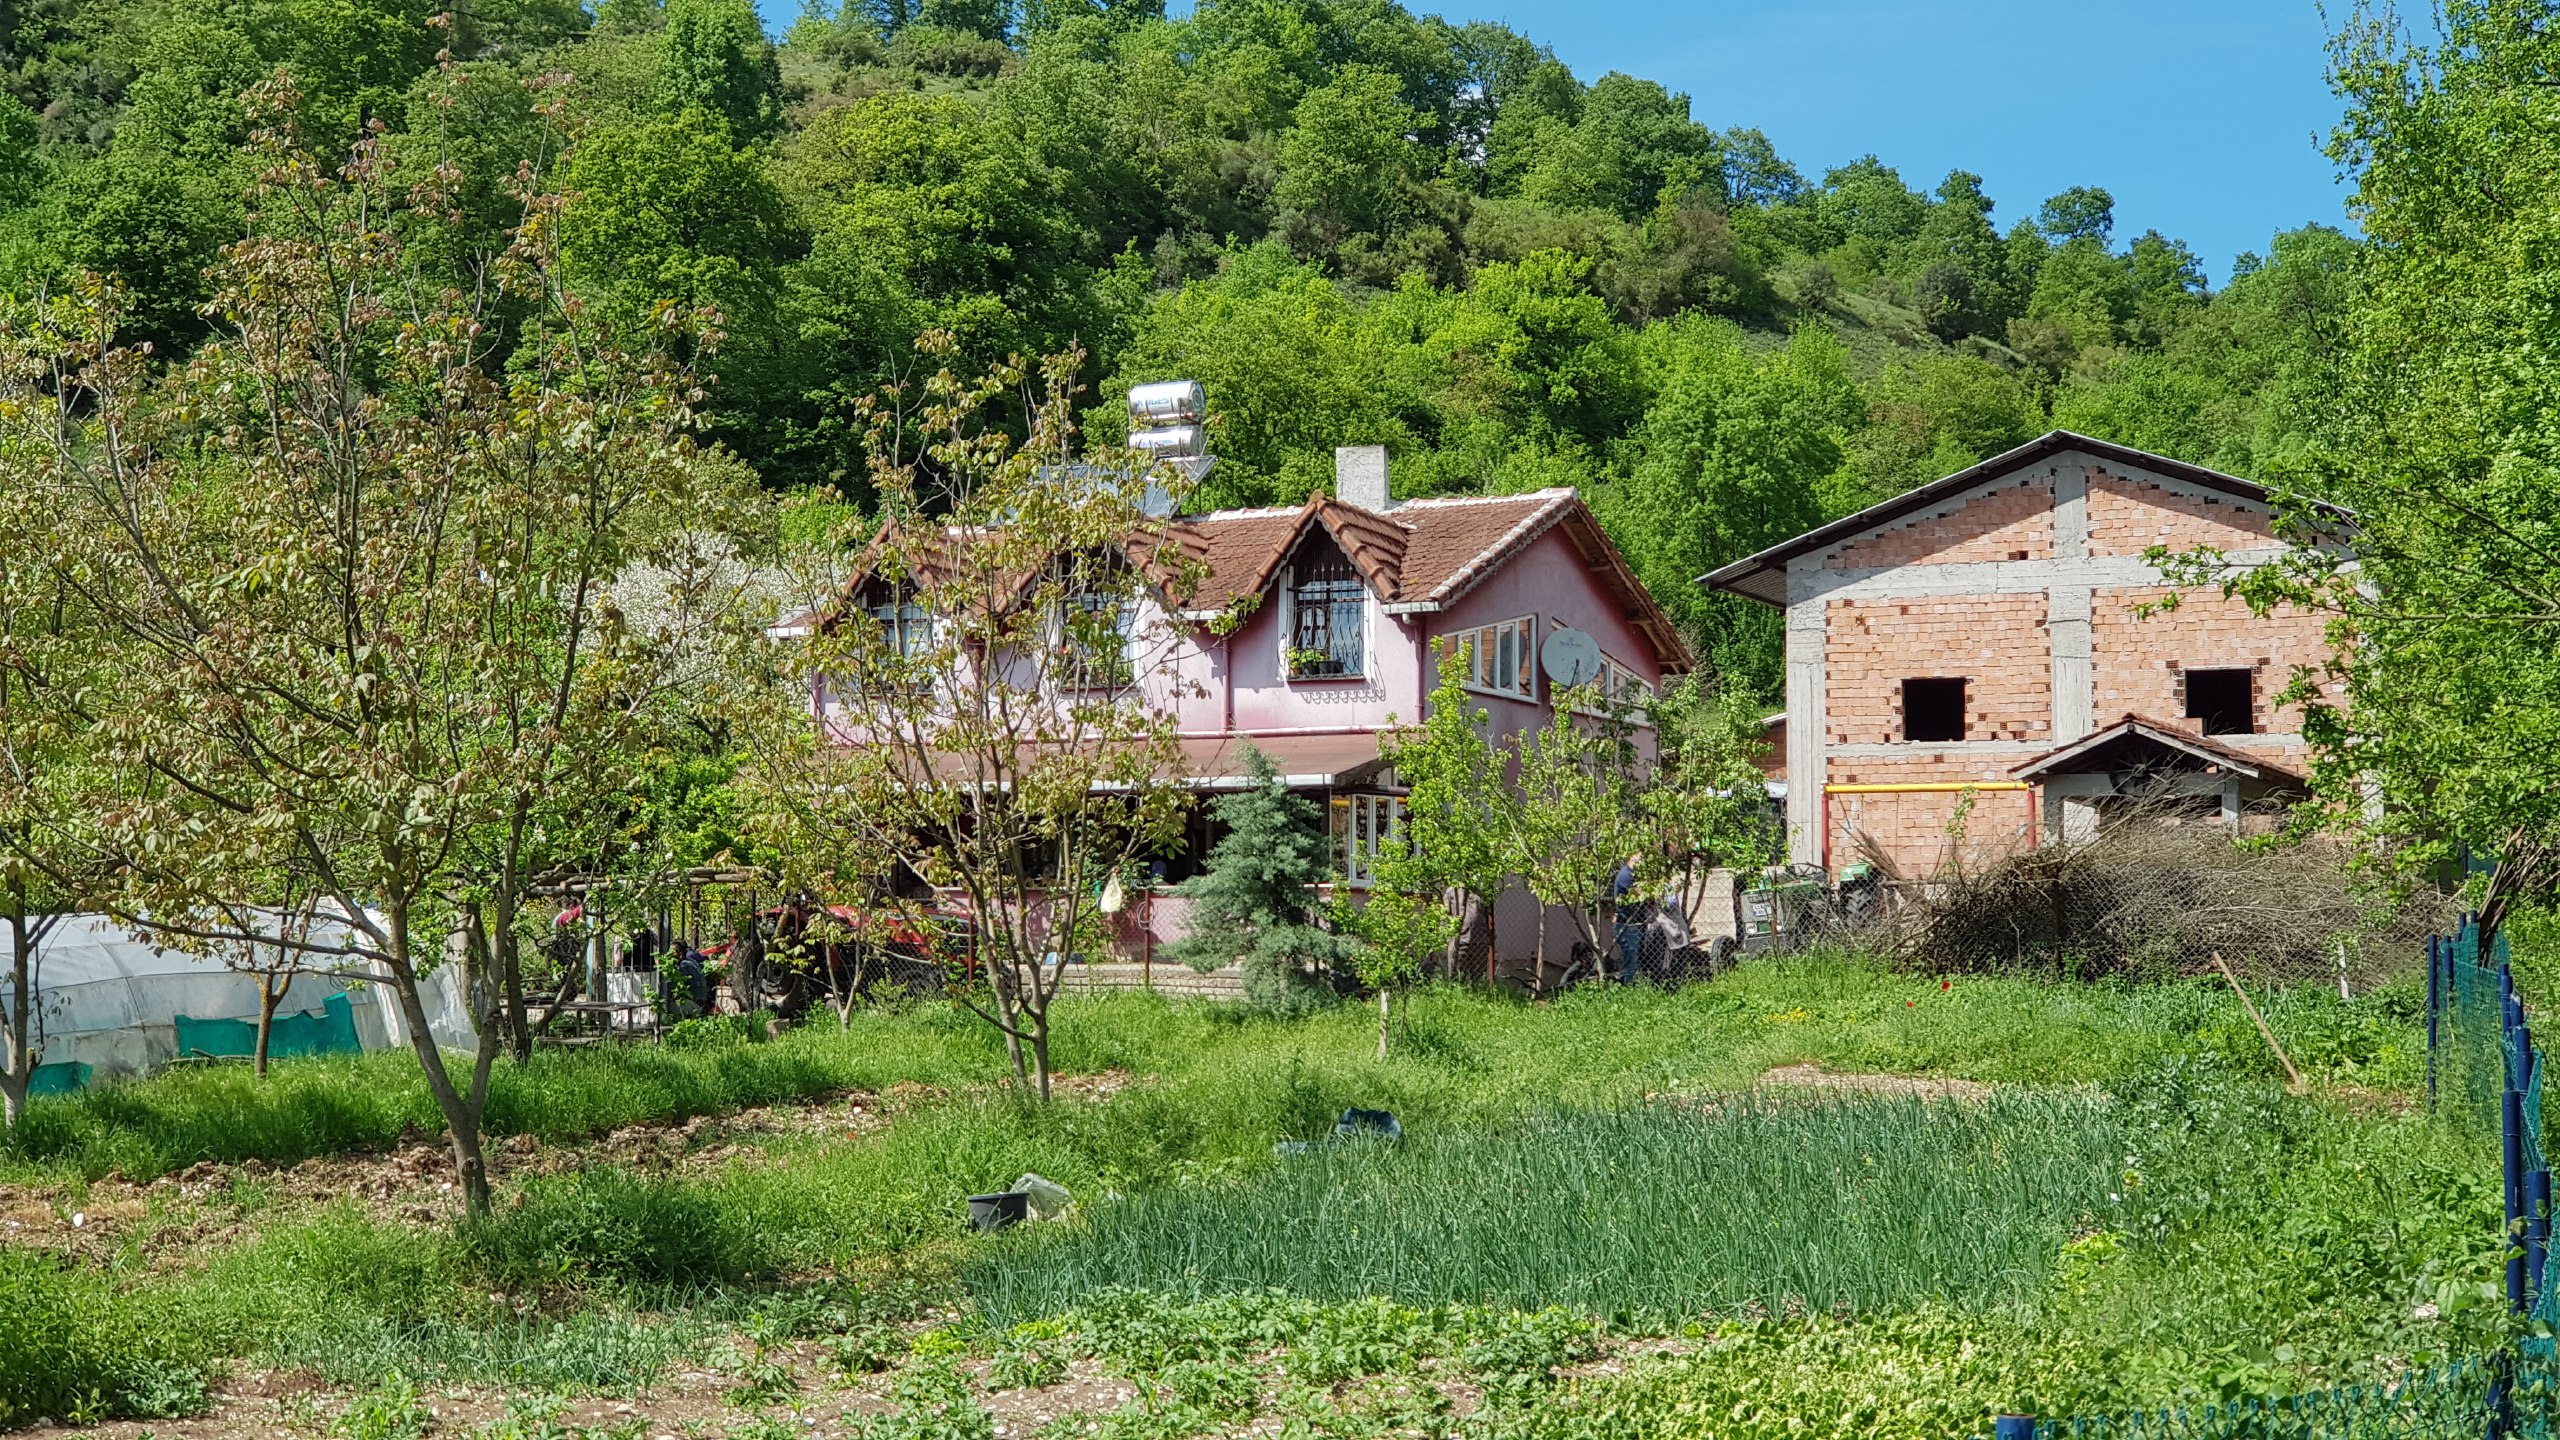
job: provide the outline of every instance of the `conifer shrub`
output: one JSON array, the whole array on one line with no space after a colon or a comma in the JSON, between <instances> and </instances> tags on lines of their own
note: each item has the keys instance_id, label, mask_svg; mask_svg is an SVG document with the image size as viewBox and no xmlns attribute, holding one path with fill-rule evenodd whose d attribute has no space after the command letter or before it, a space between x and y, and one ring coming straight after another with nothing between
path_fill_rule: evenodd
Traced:
<instances>
[{"instance_id":1,"label":"conifer shrub","mask_svg":"<svg viewBox=\"0 0 2560 1440\"><path fill-rule=\"evenodd\" d=\"M1331 845L1315 803L1288 790L1266 753L1247 747L1247 788L1212 802L1211 814L1228 831L1212 850L1203 874L1175 887L1173 893L1193 902L1184 937L1168 950L1172 957L1204 973L1240 963L1249 999L1260 1008L1283 1013L1299 1013L1332 1002L1350 970L1359 942L1320 924L1319 886L1334 878Z\"/></svg>"}]
</instances>

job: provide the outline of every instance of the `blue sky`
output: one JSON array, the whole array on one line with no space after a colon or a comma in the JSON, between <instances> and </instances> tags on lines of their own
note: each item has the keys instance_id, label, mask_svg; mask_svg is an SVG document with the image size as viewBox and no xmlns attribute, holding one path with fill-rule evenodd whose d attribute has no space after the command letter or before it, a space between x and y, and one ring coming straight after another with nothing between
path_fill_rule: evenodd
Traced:
<instances>
[{"instance_id":1,"label":"blue sky","mask_svg":"<svg viewBox=\"0 0 2560 1440\"><path fill-rule=\"evenodd\" d=\"M1547 45L1586 79L1616 68L1689 93L1696 118L1715 127L1759 127L1810 178L1872 150L1924 191L1958 166L1983 175L2002 228L2071 184L2101 184L2115 196L2119 239L2156 227L2193 245L2219 282L2240 250L2264 251L2273 233L2315 220L2342 225L2345 194L2319 144L2341 111L2324 78L2326 28L2312 0L1691 0L1680 5L1627 0L1463 0L1439 10L1452 19L1494 18Z\"/></svg>"},{"instance_id":2,"label":"blue sky","mask_svg":"<svg viewBox=\"0 0 2560 1440\"><path fill-rule=\"evenodd\" d=\"M2119 239L2156 227L2192 244L2218 283L2240 250L2264 251L2274 232L2315 220L2342 224L2345 193L2318 144L2340 111L2324 80L2324 24L2312 0L1691 0L1677 4L1626 0L1406 0L1454 19L1496 19L1551 47L1586 80L1616 68L1690 94L1696 118L1714 127L1757 126L1811 178L1872 150L1924 191L1957 166L1983 174L2003 227L2071 184L2102 184L2116 197ZM761 0L777 30L798 12L797 0Z\"/></svg>"}]
</instances>

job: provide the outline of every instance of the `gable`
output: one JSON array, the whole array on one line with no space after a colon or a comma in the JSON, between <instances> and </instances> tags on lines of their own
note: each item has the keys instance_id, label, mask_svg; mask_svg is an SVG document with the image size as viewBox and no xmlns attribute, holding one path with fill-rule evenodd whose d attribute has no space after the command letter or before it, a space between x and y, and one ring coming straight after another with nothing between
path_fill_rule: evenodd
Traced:
<instances>
[{"instance_id":1,"label":"gable","mask_svg":"<svg viewBox=\"0 0 2560 1440\"><path fill-rule=\"evenodd\" d=\"M2245 479L2065 431L2055 431L2027 444L1699 576L1700 584L1783 608L1789 603L1787 573L1796 561L1825 564L1836 551L1847 555L1842 568L1888 568L1915 563L2007 560L2022 549L2031 558L2055 554L2054 495L2046 490L2041 521L2028 513L2034 501L2016 496L1966 521L1952 518L1968 505L2017 483L2050 482L2058 469L2134 474L2172 482L2188 498L2216 494L2262 506L2269 500L2266 489ZM2074 555L2084 554L2077 530L2070 538ZM2343 523L2352 518L2332 510Z\"/></svg>"},{"instance_id":2,"label":"gable","mask_svg":"<svg viewBox=\"0 0 2560 1440\"><path fill-rule=\"evenodd\" d=\"M2270 508L2263 503L2154 478L2114 472L2094 463L2088 470L2087 509L2089 553L2094 556L2140 555L2155 545L2178 551L2207 546L2228 552L2258 549L2275 544Z\"/></svg>"},{"instance_id":3,"label":"gable","mask_svg":"<svg viewBox=\"0 0 2560 1440\"><path fill-rule=\"evenodd\" d=\"M1953 496L1924 510L1886 522L1837 549L1822 562L1825 569L1860 570L1927 564L1978 563L2052 558L2054 546L2054 482L2049 475L2009 477Z\"/></svg>"}]
</instances>

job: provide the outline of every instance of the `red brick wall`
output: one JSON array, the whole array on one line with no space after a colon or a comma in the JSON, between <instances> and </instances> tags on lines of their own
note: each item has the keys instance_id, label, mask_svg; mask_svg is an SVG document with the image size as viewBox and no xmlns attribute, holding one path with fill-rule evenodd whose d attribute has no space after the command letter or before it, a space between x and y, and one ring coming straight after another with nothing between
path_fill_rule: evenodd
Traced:
<instances>
[{"instance_id":1,"label":"red brick wall","mask_svg":"<svg viewBox=\"0 0 2560 1440\"><path fill-rule=\"evenodd\" d=\"M1901 680L1915 677L1960 677L1968 679L1966 740L2040 740L2051 736L2052 672L2046 597L2036 593L2012 596L1923 598L1831 602L1826 609L1826 698L1828 744L1888 743L1903 740Z\"/></svg>"},{"instance_id":2,"label":"red brick wall","mask_svg":"<svg viewBox=\"0 0 2560 1440\"><path fill-rule=\"evenodd\" d=\"M1827 795L1831 861L1834 869L1866 859L1870 841L1904 878L1926 878L1960 857L1969 866L2026 846L2030 839L2030 792L2014 790L1974 791L1969 809L1962 791L1940 791ZM1832 785L1915 784L1958 784L1970 781L2008 781L2018 755L1946 755L1892 759L1831 759L1828 765ZM1948 832L1960 808L1965 812L1960 837Z\"/></svg>"},{"instance_id":3,"label":"red brick wall","mask_svg":"<svg viewBox=\"0 0 2560 1440\"><path fill-rule=\"evenodd\" d=\"M1828 569L1863 569L1915 564L1968 563L2051 558L2053 545L2052 484L2048 477L2008 481L1971 499L1949 515L1931 515L1884 529L1849 545L1824 563Z\"/></svg>"},{"instance_id":4,"label":"red brick wall","mask_svg":"<svg viewBox=\"0 0 2560 1440\"><path fill-rule=\"evenodd\" d=\"M2246 668L2254 670L2255 723L2258 733L2299 733L2302 713L2299 705L2273 706L2268 702L2289 685L2295 665L2319 665L2328 655L2322 616L2289 608L2260 619L2243 603L2208 588L2184 590L2178 609L2142 618L2134 608L2166 597L2169 586L2099 589L2092 598L2094 721L2100 729L2132 713L2184 728L2200 728L2185 718L2184 670Z\"/></svg>"},{"instance_id":5,"label":"red brick wall","mask_svg":"<svg viewBox=\"0 0 2560 1440\"><path fill-rule=\"evenodd\" d=\"M2229 551L2263 548L2273 542L2267 509L2226 498L2197 498L2171 490L2158 483L2107 475L2092 467L2086 496L2090 554L2094 556L2138 555L2159 544L2176 551L2207 546Z\"/></svg>"}]
</instances>

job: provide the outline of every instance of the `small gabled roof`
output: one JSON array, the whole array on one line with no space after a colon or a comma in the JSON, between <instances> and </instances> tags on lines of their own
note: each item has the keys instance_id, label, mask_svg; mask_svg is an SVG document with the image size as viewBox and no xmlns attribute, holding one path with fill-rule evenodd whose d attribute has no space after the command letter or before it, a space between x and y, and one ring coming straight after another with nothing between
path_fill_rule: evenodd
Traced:
<instances>
[{"instance_id":1,"label":"small gabled roof","mask_svg":"<svg viewBox=\"0 0 2560 1440\"><path fill-rule=\"evenodd\" d=\"M2204 766L2219 768L2243 778L2301 785L2304 777L2259 755L2141 715L2128 713L2121 720L2084 738L2059 747L2013 768L2011 773L2022 780L2037 781L2060 775L2088 773L2121 767L2100 763L2107 749L2126 743L2156 747Z\"/></svg>"},{"instance_id":2,"label":"small gabled roof","mask_svg":"<svg viewBox=\"0 0 2560 1440\"><path fill-rule=\"evenodd\" d=\"M2253 503L2267 503L2271 492L2255 482L2199 466L2059 429L2017 448L1699 576L1698 583L1779 606L1786 605L1785 573L1788 562L1914 513L1974 487L2070 451L2122 465L2142 469Z\"/></svg>"},{"instance_id":3,"label":"small gabled roof","mask_svg":"<svg viewBox=\"0 0 2560 1440\"><path fill-rule=\"evenodd\" d=\"M1174 526L1179 543L1202 564L1203 577L1184 604L1185 618L1208 621L1267 591L1307 534L1320 527L1340 546L1391 615L1444 611L1548 531L1561 531L1600 586L1612 596L1671 673L1685 672L1695 664L1672 621L1632 571L1573 489L1559 488L1517 495L1442 497L1405 501L1388 512L1369 511L1318 492L1300 507L1215 512L1184 518Z\"/></svg>"}]
</instances>

